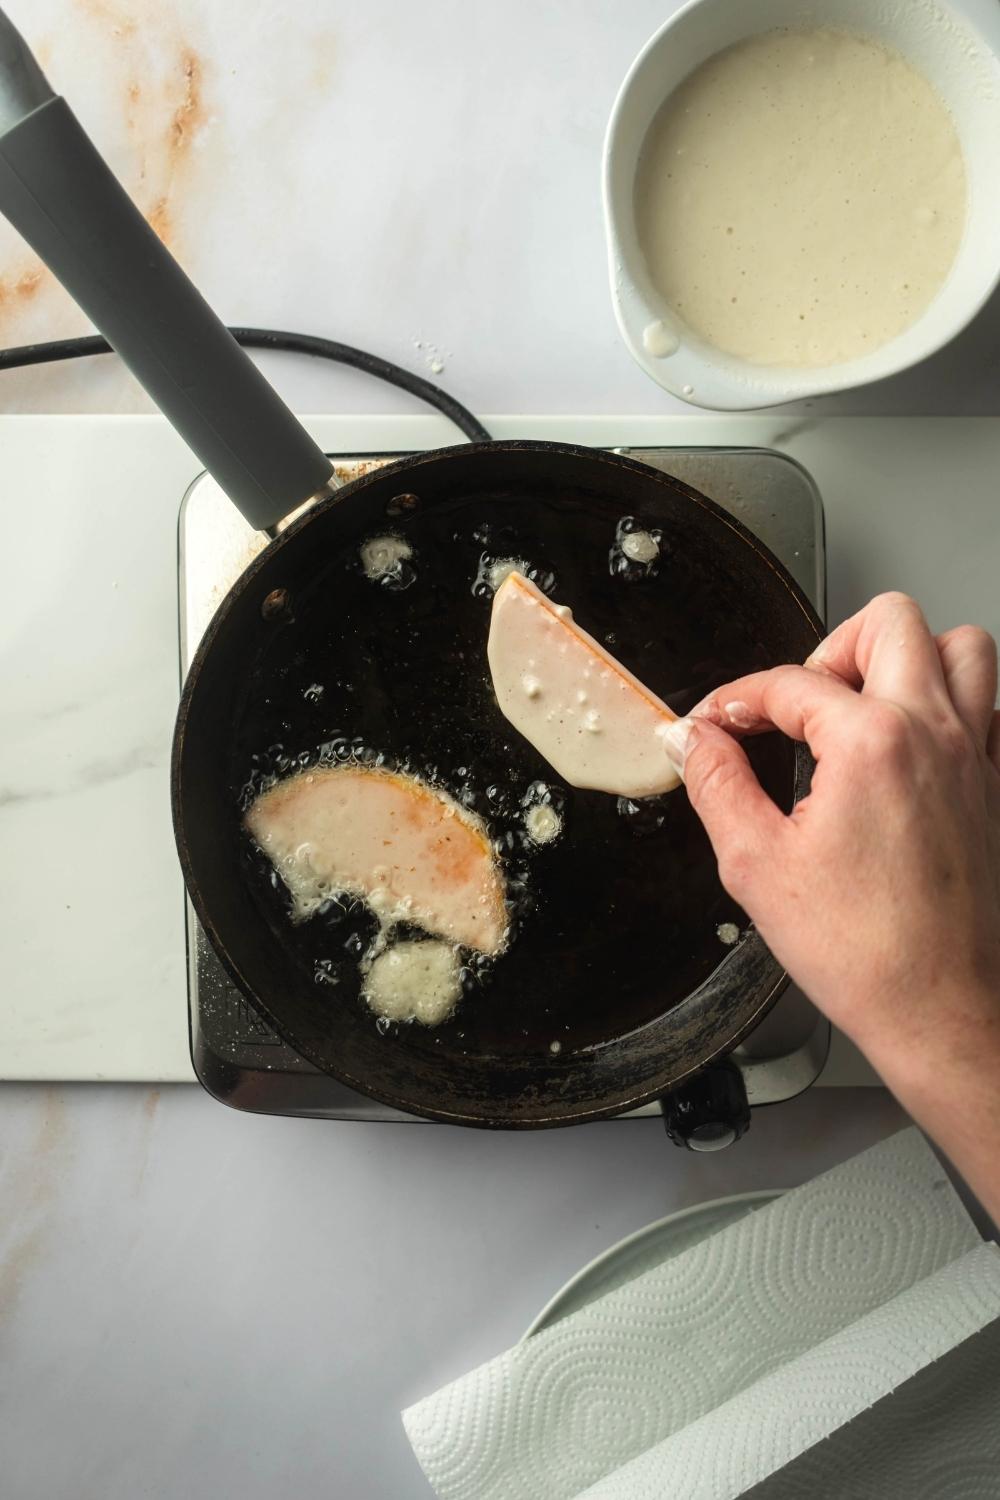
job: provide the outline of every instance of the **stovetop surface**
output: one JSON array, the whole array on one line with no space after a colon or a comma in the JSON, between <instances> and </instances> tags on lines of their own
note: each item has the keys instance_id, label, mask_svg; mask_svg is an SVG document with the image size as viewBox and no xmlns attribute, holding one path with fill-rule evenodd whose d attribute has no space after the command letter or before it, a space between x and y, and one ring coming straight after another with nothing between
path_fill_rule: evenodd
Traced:
<instances>
[{"instance_id":1,"label":"stovetop surface","mask_svg":"<svg viewBox=\"0 0 1000 1500\"><path fill-rule=\"evenodd\" d=\"M229 979L189 906L187 916L191 1050L196 1073L207 1090L234 1107L261 1112L353 1119L410 1121L414 1118L370 1100L318 1071L271 1031ZM788 457L768 450L727 448L616 448L691 485L718 503L752 530L781 560L823 616L825 612L825 559L823 509L819 494L808 473ZM223 596L268 540L245 522L208 475L202 475L190 488L182 504L179 526L181 667L185 674L197 644ZM733 1055L741 1068L751 1104L771 1103L792 1097L815 1081L826 1059L830 1029L801 993L789 987L764 1022ZM332 455L339 478L347 482L403 454ZM620 1119L659 1112L655 1103Z\"/></svg>"}]
</instances>

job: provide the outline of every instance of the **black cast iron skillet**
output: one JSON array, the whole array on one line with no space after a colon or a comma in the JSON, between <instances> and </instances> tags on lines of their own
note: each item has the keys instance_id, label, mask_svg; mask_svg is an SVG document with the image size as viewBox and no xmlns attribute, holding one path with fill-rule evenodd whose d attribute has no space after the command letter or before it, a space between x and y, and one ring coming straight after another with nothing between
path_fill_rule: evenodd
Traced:
<instances>
[{"instance_id":1,"label":"black cast iron skillet","mask_svg":"<svg viewBox=\"0 0 1000 1500\"><path fill-rule=\"evenodd\" d=\"M63 101L54 97L9 24L0 27L0 130L0 206L61 278L249 520L274 538L225 598L196 655L180 703L173 762L174 823L186 885L210 941L246 997L283 1038L320 1069L397 1108L445 1120L491 1126L550 1126L609 1115L662 1095L735 1045L768 1010L785 978L754 930L727 951L716 929L745 919L720 887L710 846L682 791L642 806L567 788L498 713L484 664L490 598L474 584L483 555L523 557L582 621L679 712L727 678L806 655L822 635L818 619L790 576L752 535L703 496L647 467L607 453L535 442L470 445L409 458L338 490L322 454L215 318L109 174ZM407 767L458 795L489 823L507 879L515 932L509 951L488 966L469 958L465 996L453 1019L439 1027L380 1028L359 995L359 958L375 934L364 906L335 901L305 925L290 923L285 893L242 828L242 809L272 775L343 758ZM808 753L773 736L752 747L762 781L785 808L807 788ZM388 531L407 538L414 554L402 588L375 585L358 563L361 542ZM617 526L626 516L663 533L659 569L628 568L612 550ZM537 850L524 835L523 803L541 781L561 811L565 831L555 845ZM318 494L310 509L282 530L279 521Z\"/></svg>"}]
</instances>

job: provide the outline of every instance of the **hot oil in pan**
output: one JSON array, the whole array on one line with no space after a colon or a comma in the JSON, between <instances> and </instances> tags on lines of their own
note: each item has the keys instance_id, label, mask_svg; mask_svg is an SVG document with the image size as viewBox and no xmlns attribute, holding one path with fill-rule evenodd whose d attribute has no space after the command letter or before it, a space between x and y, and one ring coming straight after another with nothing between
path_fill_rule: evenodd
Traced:
<instances>
[{"instance_id":1,"label":"hot oil in pan","mask_svg":"<svg viewBox=\"0 0 1000 1500\"><path fill-rule=\"evenodd\" d=\"M495 705L485 657L492 591L484 582L484 559L525 559L541 586L572 607L578 620L679 713L730 678L774 664L763 641L749 638L739 613L739 587L673 543L669 524L653 514L630 524L654 527L662 536L656 566L621 567L621 510L594 497L550 501L505 497L442 504L391 520L384 528L410 544L406 571L375 583L361 565L360 546L378 531L361 533L356 546L333 557L294 604L293 622L277 627L250 686L247 713L237 735L233 774L234 804L259 790L267 779L318 761L354 760L409 770L440 786L483 817L496 841L511 895L512 927L509 947L496 961L469 960L460 1008L432 1034L441 1049L481 1053L566 1052L623 1035L654 1020L696 988L727 954L717 929L747 920L721 888L709 843L682 790L641 805L565 787L535 751L512 730ZM307 924L290 924L287 894L247 838L244 863L262 913L294 960L335 1006L361 1006L359 961L378 931L361 902L335 901ZM749 747L761 781L784 808L790 807L794 759L790 743L770 735ZM549 844L533 842L525 826L525 802L536 801L539 781L552 789L563 827ZM392 1027L385 1041L405 1046L409 1027Z\"/></svg>"}]
</instances>

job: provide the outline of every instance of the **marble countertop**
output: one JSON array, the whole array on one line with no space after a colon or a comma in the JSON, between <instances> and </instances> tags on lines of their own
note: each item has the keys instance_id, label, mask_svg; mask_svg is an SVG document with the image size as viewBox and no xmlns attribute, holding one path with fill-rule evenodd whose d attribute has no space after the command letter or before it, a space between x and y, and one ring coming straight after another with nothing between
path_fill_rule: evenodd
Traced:
<instances>
[{"instance_id":1,"label":"marble countertop","mask_svg":"<svg viewBox=\"0 0 1000 1500\"><path fill-rule=\"evenodd\" d=\"M0 1271L0 1436L4 1500L270 1500L282 1493L310 1500L430 1500L431 1492L406 1444L399 1409L517 1340L553 1292L587 1260L625 1234L674 1209L735 1191L795 1185L900 1127L902 1114L883 1090L825 1091L761 1114L738 1150L707 1158L676 1151L656 1121L596 1125L581 1131L498 1137L456 1130L267 1119L227 1112L194 1087L6 1086L0 1093L4 1257Z\"/></svg>"},{"instance_id":2,"label":"marble countertop","mask_svg":"<svg viewBox=\"0 0 1000 1500\"><path fill-rule=\"evenodd\" d=\"M191 1495L409 1500L430 1495L402 1438L398 1409L513 1340L562 1281L617 1237L672 1209L732 1191L797 1183L897 1128L903 1115L881 1089L815 1092L759 1118L738 1150L710 1159L669 1150L656 1122L615 1124L528 1138L259 1118L227 1112L193 1087L15 1084L0 1087L0 1452L4 1500L184 1500ZM675 0L563 6L315 0L9 0L9 10L151 219L227 320L322 333L375 350L440 381L479 412L677 415L685 410L647 382L618 343L607 292L598 191L600 144L610 103L629 61ZM38 711L6 738L18 781L0 788L0 813L32 852L32 876L71 869L74 883L43 943L17 870L5 865L7 983L27 970L72 989L95 930L85 848L60 842L45 779L60 756L88 769L91 827L163 839L162 770L175 642L134 622L170 616L173 564L159 549L172 536L174 512L86 515L72 504L77 474L98 497L106 450L88 449L84 426L69 458L8 499L8 540L29 559L26 589L36 611L84 585L97 550L117 593L81 597L101 614L117 667L105 690L118 715L133 705L154 738L91 754L100 724L83 699L66 698L64 723L45 718L48 660L19 654L28 617L5 612L2 692L24 694ZM818 474L828 503L833 616L891 581L920 592L943 625L984 598L983 623L998 629L990 552L954 546L953 477L959 460L976 465L972 508L982 521L995 494L997 424L825 427L812 419L824 412L994 413L1000 393L1000 303L994 302L955 347L901 380L754 428L820 470L833 451L845 462ZM0 402L5 413L141 413L148 403L112 358L3 374ZM64 336L86 325L9 230L0 225L0 345ZM275 355L265 368L297 410L410 412L411 402L349 373ZM175 928L114 948L122 983L174 984L181 967L179 888ZM73 671L85 691L101 671L69 633L50 642L52 671ZM913 507L879 508L883 479L905 474ZM38 489L62 504L55 548ZM161 901L160 875L132 904Z\"/></svg>"}]
</instances>

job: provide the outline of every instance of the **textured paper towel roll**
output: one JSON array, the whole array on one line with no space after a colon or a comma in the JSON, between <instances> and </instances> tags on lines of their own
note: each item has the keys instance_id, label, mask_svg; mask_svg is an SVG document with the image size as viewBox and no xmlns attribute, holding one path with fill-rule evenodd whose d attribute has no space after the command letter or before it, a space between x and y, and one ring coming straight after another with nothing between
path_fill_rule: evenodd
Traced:
<instances>
[{"instance_id":1,"label":"textured paper towel roll","mask_svg":"<svg viewBox=\"0 0 1000 1500\"><path fill-rule=\"evenodd\" d=\"M930 1149L916 1130L908 1130L856 1157L523 1343L404 1412L404 1424L417 1456L441 1500L568 1500L638 1455L979 1243L979 1238Z\"/></svg>"},{"instance_id":2,"label":"textured paper towel roll","mask_svg":"<svg viewBox=\"0 0 1000 1500\"><path fill-rule=\"evenodd\" d=\"M789 1465L747 1491L744 1500L803 1500L803 1496L879 1500L905 1496L907 1500L996 1500L1000 1489L1000 1321L996 1321L920 1372L893 1393Z\"/></svg>"},{"instance_id":3,"label":"textured paper towel roll","mask_svg":"<svg viewBox=\"0 0 1000 1500\"><path fill-rule=\"evenodd\" d=\"M685 1500L734 1500L830 1435L1000 1317L1000 1248L986 1243L904 1291L890 1301L771 1374L595 1484L579 1500L662 1500L665 1495L683 1496ZM884 1494L906 1500L940 1500L940 1467L928 1475L936 1487L892 1488ZM1000 1443L1000 1409L995 1421L977 1435L975 1461L979 1465L983 1443ZM853 1495L856 1491L819 1484L796 1494ZM959 1472L960 1453L950 1449L953 1476ZM1000 1472L996 1472L993 1497L1000 1493ZM993 1399L1000 1408L999 1390Z\"/></svg>"}]
</instances>

